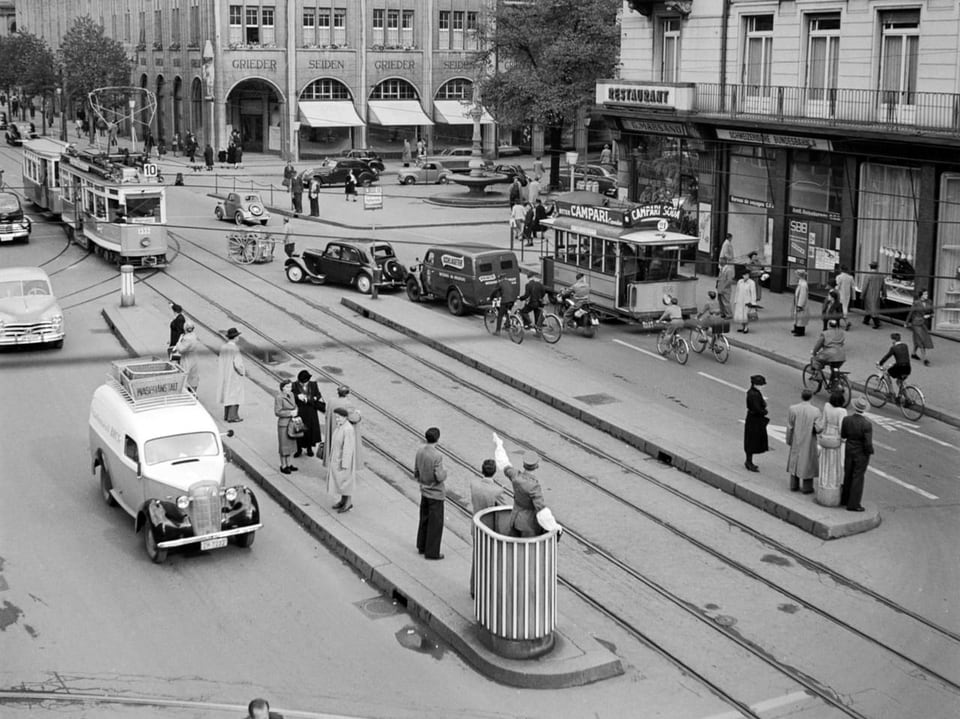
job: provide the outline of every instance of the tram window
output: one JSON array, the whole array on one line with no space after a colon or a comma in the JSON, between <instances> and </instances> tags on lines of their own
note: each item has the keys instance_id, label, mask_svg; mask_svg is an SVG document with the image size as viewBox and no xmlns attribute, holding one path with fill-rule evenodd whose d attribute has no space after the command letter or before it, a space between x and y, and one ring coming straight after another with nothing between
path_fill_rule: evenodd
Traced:
<instances>
[{"instance_id":1,"label":"tram window","mask_svg":"<svg viewBox=\"0 0 960 719\"><path fill-rule=\"evenodd\" d=\"M580 267L589 267L590 263L590 238L586 236L580 236L579 249L579 253L577 263Z\"/></svg>"},{"instance_id":2,"label":"tram window","mask_svg":"<svg viewBox=\"0 0 960 719\"><path fill-rule=\"evenodd\" d=\"M580 249L579 244L582 238L578 235L571 234L568 239L567 250L567 262L574 265L579 264Z\"/></svg>"},{"instance_id":3,"label":"tram window","mask_svg":"<svg viewBox=\"0 0 960 719\"><path fill-rule=\"evenodd\" d=\"M126 197L127 211L127 216L132 219L151 219L160 220L160 198L155 196L137 196L129 195Z\"/></svg>"},{"instance_id":4,"label":"tram window","mask_svg":"<svg viewBox=\"0 0 960 719\"><path fill-rule=\"evenodd\" d=\"M604 242L604 261L603 272L610 274L614 274L616 271L616 243L612 241L608 240Z\"/></svg>"},{"instance_id":5,"label":"tram window","mask_svg":"<svg viewBox=\"0 0 960 719\"><path fill-rule=\"evenodd\" d=\"M107 219L106 210L106 206L102 197L96 197L96 217L103 219Z\"/></svg>"},{"instance_id":6,"label":"tram window","mask_svg":"<svg viewBox=\"0 0 960 719\"><path fill-rule=\"evenodd\" d=\"M509 259L502 259L500 265L501 270L508 270L512 269L514 265L513 260Z\"/></svg>"},{"instance_id":7,"label":"tram window","mask_svg":"<svg viewBox=\"0 0 960 719\"><path fill-rule=\"evenodd\" d=\"M590 261L590 267L592 271L603 272L603 239L594 237L591 242Z\"/></svg>"},{"instance_id":8,"label":"tram window","mask_svg":"<svg viewBox=\"0 0 960 719\"><path fill-rule=\"evenodd\" d=\"M555 256L558 258L563 258L566 250L566 233L557 229L555 232Z\"/></svg>"}]
</instances>

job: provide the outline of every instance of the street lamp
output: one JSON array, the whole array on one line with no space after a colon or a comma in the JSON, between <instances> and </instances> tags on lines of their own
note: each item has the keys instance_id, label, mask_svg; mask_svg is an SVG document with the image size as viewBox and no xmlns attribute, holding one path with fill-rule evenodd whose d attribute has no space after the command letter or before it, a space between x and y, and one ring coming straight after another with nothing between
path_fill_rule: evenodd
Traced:
<instances>
[{"instance_id":1,"label":"street lamp","mask_svg":"<svg viewBox=\"0 0 960 719\"><path fill-rule=\"evenodd\" d=\"M56 87L57 105L60 115L60 141L67 142L67 134L66 115L64 105L64 93L61 87Z\"/></svg>"},{"instance_id":2,"label":"street lamp","mask_svg":"<svg viewBox=\"0 0 960 719\"><path fill-rule=\"evenodd\" d=\"M131 98L128 102L130 110L131 116L131 140L132 146L131 148L134 153L136 152L136 138L134 112L135 112L136 100Z\"/></svg>"},{"instance_id":3,"label":"street lamp","mask_svg":"<svg viewBox=\"0 0 960 719\"><path fill-rule=\"evenodd\" d=\"M583 165L584 185L584 189L590 189L587 187L588 179L587 166L589 159L589 129L591 122L591 118L588 113L584 120L584 132Z\"/></svg>"},{"instance_id":4,"label":"street lamp","mask_svg":"<svg viewBox=\"0 0 960 719\"><path fill-rule=\"evenodd\" d=\"M566 159L567 163L570 168L570 192L574 191L575 187L575 169L579 155L577 151L566 151Z\"/></svg>"},{"instance_id":5,"label":"street lamp","mask_svg":"<svg viewBox=\"0 0 960 719\"><path fill-rule=\"evenodd\" d=\"M470 171L470 175L476 177L481 176L484 165L482 157L482 150L481 121L483 114L483 108L477 100L468 113L472 120L473 124L473 133L471 154L471 158L469 162Z\"/></svg>"}]
</instances>

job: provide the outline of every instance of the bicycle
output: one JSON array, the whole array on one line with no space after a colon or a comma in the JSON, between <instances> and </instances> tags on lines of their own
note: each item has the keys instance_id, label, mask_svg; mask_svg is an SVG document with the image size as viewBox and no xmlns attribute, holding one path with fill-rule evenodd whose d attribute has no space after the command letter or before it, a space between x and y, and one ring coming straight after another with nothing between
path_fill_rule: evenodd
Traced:
<instances>
[{"instance_id":1,"label":"bicycle","mask_svg":"<svg viewBox=\"0 0 960 719\"><path fill-rule=\"evenodd\" d=\"M503 323L506 327L509 336L512 341L518 344L523 342L525 331L523 321L519 314L519 309L514 302L512 304L506 315L503 319ZM484 317L484 323L487 330L490 334L495 334L497 330L497 320L502 299L498 297L493 299L491 305L486 311Z\"/></svg>"},{"instance_id":2,"label":"bicycle","mask_svg":"<svg viewBox=\"0 0 960 719\"><path fill-rule=\"evenodd\" d=\"M906 384L904 380L892 378L886 368L876 365L880 372L869 376L865 382L865 394L868 401L873 407L881 408L889 401L894 401L905 418L912 421L918 420L923 416L925 409L925 402L921 390L915 386ZM896 392L892 391L895 381L898 388Z\"/></svg>"},{"instance_id":3,"label":"bicycle","mask_svg":"<svg viewBox=\"0 0 960 719\"><path fill-rule=\"evenodd\" d=\"M803 386L812 390L816 395L825 384L829 393L838 390L843 393L843 407L849 406L852 398L852 390L848 378L848 372L843 372L833 367L829 381L825 376L822 369L815 367L812 362L804 366L802 373Z\"/></svg>"},{"instance_id":4,"label":"bicycle","mask_svg":"<svg viewBox=\"0 0 960 719\"><path fill-rule=\"evenodd\" d=\"M674 332L669 342L667 340L668 328L663 328L657 338L657 350L663 356L667 356L673 354L677 362L682 365L686 364L689 354L690 345L678 332Z\"/></svg>"},{"instance_id":5,"label":"bicycle","mask_svg":"<svg viewBox=\"0 0 960 719\"><path fill-rule=\"evenodd\" d=\"M698 354L702 353L709 343L715 359L720 363L726 363L729 357L730 344L725 335L721 324L706 326L699 324L690 330L689 344L691 349Z\"/></svg>"},{"instance_id":6,"label":"bicycle","mask_svg":"<svg viewBox=\"0 0 960 719\"><path fill-rule=\"evenodd\" d=\"M559 341L562 335L562 323L560 318L557 314L550 312L546 312L541 309L539 312L533 311L535 319L535 324L530 326L524 325L525 329L532 329L536 335L549 344L554 344ZM515 310L522 317L521 308ZM539 319L535 318L539 313Z\"/></svg>"}]
</instances>

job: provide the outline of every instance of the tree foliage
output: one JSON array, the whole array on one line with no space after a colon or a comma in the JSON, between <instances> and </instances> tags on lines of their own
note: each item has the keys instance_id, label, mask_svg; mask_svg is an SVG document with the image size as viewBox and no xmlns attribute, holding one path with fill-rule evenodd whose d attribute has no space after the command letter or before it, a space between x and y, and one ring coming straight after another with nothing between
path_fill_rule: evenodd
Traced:
<instances>
[{"instance_id":1,"label":"tree foliage","mask_svg":"<svg viewBox=\"0 0 960 719\"><path fill-rule=\"evenodd\" d=\"M19 32L12 35L0 38L0 86L9 91L15 87L21 88L24 96L28 98L37 95L42 95L51 91L59 85L58 70L55 56L43 39L29 33Z\"/></svg>"},{"instance_id":2,"label":"tree foliage","mask_svg":"<svg viewBox=\"0 0 960 719\"><path fill-rule=\"evenodd\" d=\"M64 84L69 95L77 101L81 98L85 103L87 94L95 88L129 84L132 71L132 64L122 44L115 40L106 36L102 27L93 21L90 16L78 17L63 38L59 52L60 59L63 68Z\"/></svg>"},{"instance_id":3,"label":"tree foliage","mask_svg":"<svg viewBox=\"0 0 960 719\"><path fill-rule=\"evenodd\" d=\"M534 122L547 126L556 127L575 115L578 107L593 101L596 79L615 76L619 59L620 35L618 16L622 3L617 0L498 0L494 18L482 29L487 50L486 61L492 66L498 62L500 68L481 82L484 105L496 109L498 123L516 125Z\"/></svg>"}]
</instances>

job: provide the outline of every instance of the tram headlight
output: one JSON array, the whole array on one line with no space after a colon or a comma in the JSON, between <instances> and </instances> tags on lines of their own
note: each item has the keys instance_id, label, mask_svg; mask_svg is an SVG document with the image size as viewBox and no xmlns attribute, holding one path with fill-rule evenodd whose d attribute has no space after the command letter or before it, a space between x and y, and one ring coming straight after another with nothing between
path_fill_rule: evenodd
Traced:
<instances>
[{"instance_id":1,"label":"tram headlight","mask_svg":"<svg viewBox=\"0 0 960 719\"><path fill-rule=\"evenodd\" d=\"M151 243L151 242L150 238L146 237L140 240L140 246L144 248L150 247Z\"/></svg>"},{"instance_id":2,"label":"tram headlight","mask_svg":"<svg viewBox=\"0 0 960 719\"><path fill-rule=\"evenodd\" d=\"M183 495L177 497L176 504L178 508L183 511L187 510L189 506L190 502L190 497Z\"/></svg>"},{"instance_id":3,"label":"tram headlight","mask_svg":"<svg viewBox=\"0 0 960 719\"><path fill-rule=\"evenodd\" d=\"M230 487L225 490L224 494L225 498L228 502L232 503L236 501L238 496L238 491L236 487Z\"/></svg>"}]
</instances>

